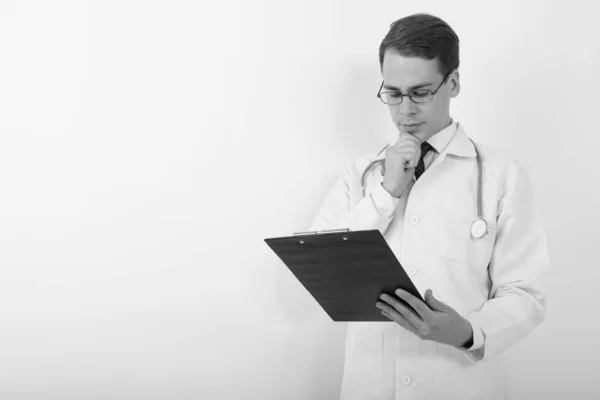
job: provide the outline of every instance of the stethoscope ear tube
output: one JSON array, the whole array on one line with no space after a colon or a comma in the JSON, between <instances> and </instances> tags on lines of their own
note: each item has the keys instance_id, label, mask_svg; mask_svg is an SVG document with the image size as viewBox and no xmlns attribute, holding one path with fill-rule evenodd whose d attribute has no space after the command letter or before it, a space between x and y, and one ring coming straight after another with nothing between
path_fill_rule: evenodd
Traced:
<instances>
[{"instance_id":1,"label":"stethoscope ear tube","mask_svg":"<svg viewBox=\"0 0 600 400\"><path fill-rule=\"evenodd\" d=\"M375 165L379 163L382 164L382 170L384 163L383 165L384 160L374 160L368 165L362 175L361 180L361 186L363 194L363 197L365 197L365 178L367 174Z\"/></svg>"},{"instance_id":2,"label":"stethoscope ear tube","mask_svg":"<svg viewBox=\"0 0 600 400\"><path fill-rule=\"evenodd\" d=\"M385 173L385 160L380 160L382 159L377 160L377 159L368 164L368 165L365 169L362 175L361 179L361 183L362 197L364 198L366 195L365 181L367 173L377 164L381 164L382 173ZM391 145L388 144L375 156L378 157Z\"/></svg>"}]
</instances>

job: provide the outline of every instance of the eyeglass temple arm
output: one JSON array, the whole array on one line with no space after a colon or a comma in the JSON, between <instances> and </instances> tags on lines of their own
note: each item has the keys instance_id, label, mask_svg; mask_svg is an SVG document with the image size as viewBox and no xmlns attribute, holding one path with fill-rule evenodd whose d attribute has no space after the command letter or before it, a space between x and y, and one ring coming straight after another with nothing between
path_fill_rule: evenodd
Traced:
<instances>
[{"instance_id":1,"label":"eyeglass temple arm","mask_svg":"<svg viewBox=\"0 0 600 400\"><path fill-rule=\"evenodd\" d=\"M382 81L380 88L377 93L377 97L380 97L380 93L383 87L384 81Z\"/></svg>"}]
</instances>

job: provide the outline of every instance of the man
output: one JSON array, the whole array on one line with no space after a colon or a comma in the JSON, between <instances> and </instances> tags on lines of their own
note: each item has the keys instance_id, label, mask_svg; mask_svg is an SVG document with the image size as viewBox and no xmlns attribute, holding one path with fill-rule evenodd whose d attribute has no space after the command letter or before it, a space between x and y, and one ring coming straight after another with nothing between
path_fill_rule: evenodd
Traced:
<instances>
[{"instance_id":1,"label":"man","mask_svg":"<svg viewBox=\"0 0 600 400\"><path fill-rule=\"evenodd\" d=\"M503 399L508 397L507 379L502 352L530 333L545 317L546 301L538 279L549 265L543 228L533 201L532 186L522 166L469 139L460 123L449 116L450 99L459 95L459 40L455 33L442 19L426 14L415 14L394 22L381 44L379 56L383 80L378 96L387 106L400 135L379 157L371 155L351 161L331 190L309 230L348 228L352 230L379 229L426 302L399 290L396 298L384 295L373 307L378 307L391 322L348 322L341 399ZM471 226L478 215L478 157L482 166L482 217L490 229L482 238L473 237ZM363 192L361 178L368 165L378 158L384 160L384 168L367 173ZM402 305L397 299L408 301L416 312Z\"/></svg>"}]
</instances>

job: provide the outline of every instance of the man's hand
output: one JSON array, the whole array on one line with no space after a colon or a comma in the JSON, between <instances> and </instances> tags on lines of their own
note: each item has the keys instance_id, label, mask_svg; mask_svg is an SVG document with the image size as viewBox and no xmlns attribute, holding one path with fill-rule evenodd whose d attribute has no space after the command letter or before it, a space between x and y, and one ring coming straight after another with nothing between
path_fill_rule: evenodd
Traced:
<instances>
[{"instance_id":1,"label":"man's hand","mask_svg":"<svg viewBox=\"0 0 600 400\"><path fill-rule=\"evenodd\" d=\"M382 184L385 190L395 197L400 197L407 188L413 177L419 160L421 155L421 141L413 135L409 134L403 134L399 140L392 146L388 147L385 154L384 177Z\"/></svg>"},{"instance_id":2,"label":"man's hand","mask_svg":"<svg viewBox=\"0 0 600 400\"><path fill-rule=\"evenodd\" d=\"M411 294L401 289L397 289L396 295L413 307L414 311L391 296L383 294L379 297L384 301L377 302L376 306L381 309L383 314L420 338L426 340L431 340L453 346L460 347L472 339L472 329L470 323L449 306L433 297L432 291L428 289L425 294L425 303Z\"/></svg>"}]
</instances>

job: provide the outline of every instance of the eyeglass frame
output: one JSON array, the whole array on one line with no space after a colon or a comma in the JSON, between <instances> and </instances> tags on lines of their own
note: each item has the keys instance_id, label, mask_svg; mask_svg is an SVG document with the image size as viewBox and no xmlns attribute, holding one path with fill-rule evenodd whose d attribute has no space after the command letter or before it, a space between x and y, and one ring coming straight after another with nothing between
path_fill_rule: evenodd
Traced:
<instances>
[{"instance_id":1,"label":"eyeglass frame","mask_svg":"<svg viewBox=\"0 0 600 400\"><path fill-rule=\"evenodd\" d=\"M383 81L377 94L377 96L384 104L389 105L400 105L403 101L403 97L407 97L415 104L425 104L431 101L435 95L446 81L449 76L454 70L450 70L446 75L436 90L432 91L427 89L421 89L427 91L431 93L431 97L428 101L418 103L414 101L411 97L412 91L407 94L403 94L399 91L388 91L391 92L397 92L400 97L400 102L395 104L391 104L384 102L381 96L381 91L383 87L385 81ZM388 92L383 92L386 93Z\"/></svg>"}]
</instances>

